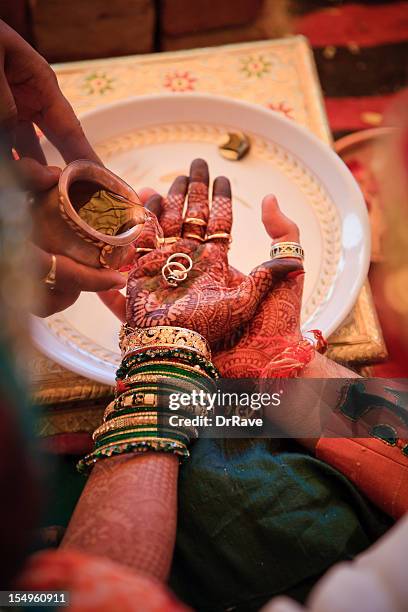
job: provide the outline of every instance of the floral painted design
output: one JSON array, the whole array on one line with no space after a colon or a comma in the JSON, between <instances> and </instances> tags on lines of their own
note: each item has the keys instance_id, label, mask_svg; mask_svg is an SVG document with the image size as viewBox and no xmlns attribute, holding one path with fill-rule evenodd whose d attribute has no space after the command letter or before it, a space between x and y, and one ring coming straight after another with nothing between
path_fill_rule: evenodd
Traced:
<instances>
[{"instance_id":1,"label":"floral painted design","mask_svg":"<svg viewBox=\"0 0 408 612\"><path fill-rule=\"evenodd\" d=\"M241 59L241 66L240 71L244 73L248 77L256 77L261 78L266 74L270 72L271 66L271 62L265 59L264 55L252 55Z\"/></svg>"},{"instance_id":2,"label":"floral painted design","mask_svg":"<svg viewBox=\"0 0 408 612\"><path fill-rule=\"evenodd\" d=\"M182 71L175 70L165 76L164 87L174 92L178 92L193 91L195 88L194 84L198 80L194 77L187 71L182 72Z\"/></svg>"},{"instance_id":3,"label":"floral painted design","mask_svg":"<svg viewBox=\"0 0 408 612\"><path fill-rule=\"evenodd\" d=\"M115 79L109 77L106 73L102 72L94 72L85 77L84 82L84 88L88 94L104 94L105 92L113 89L112 85Z\"/></svg>"},{"instance_id":4,"label":"floral painted design","mask_svg":"<svg viewBox=\"0 0 408 612\"><path fill-rule=\"evenodd\" d=\"M266 106L269 109L284 114L287 118L292 119L294 119L293 112L293 108L290 107L286 102L282 101L278 103L267 103Z\"/></svg>"}]
</instances>

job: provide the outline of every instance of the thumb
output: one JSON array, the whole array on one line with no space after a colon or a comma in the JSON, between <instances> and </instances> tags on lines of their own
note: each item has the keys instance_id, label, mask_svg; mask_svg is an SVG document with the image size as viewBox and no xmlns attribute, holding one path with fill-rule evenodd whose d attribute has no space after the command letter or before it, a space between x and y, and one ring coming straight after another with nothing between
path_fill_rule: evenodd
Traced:
<instances>
[{"instance_id":1,"label":"thumb","mask_svg":"<svg viewBox=\"0 0 408 612\"><path fill-rule=\"evenodd\" d=\"M125 296L120 293L120 291L112 290L110 291L99 292L98 295L101 300L121 322L126 322L126 300Z\"/></svg>"},{"instance_id":2,"label":"thumb","mask_svg":"<svg viewBox=\"0 0 408 612\"><path fill-rule=\"evenodd\" d=\"M262 220L265 228L270 237L276 242L286 241L299 242L299 230L296 224L283 213L280 208L277 200L274 195L270 194L270 195L265 196L262 202Z\"/></svg>"},{"instance_id":3,"label":"thumb","mask_svg":"<svg viewBox=\"0 0 408 612\"><path fill-rule=\"evenodd\" d=\"M117 290L123 288L126 284L126 280L119 272L108 269L98 269L86 266L64 256L57 255L56 278L56 289L63 292L78 291L82 291L99 292L113 289Z\"/></svg>"},{"instance_id":4,"label":"thumb","mask_svg":"<svg viewBox=\"0 0 408 612\"><path fill-rule=\"evenodd\" d=\"M260 303L270 290L283 280L290 274L303 274L303 266L300 260L293 258L283 258L269 261L262 264L253 270L237 288L231 289L228 293L228 298L231 304L233 327L244 324L252 319Z\"/></svg>"}]
</instances>

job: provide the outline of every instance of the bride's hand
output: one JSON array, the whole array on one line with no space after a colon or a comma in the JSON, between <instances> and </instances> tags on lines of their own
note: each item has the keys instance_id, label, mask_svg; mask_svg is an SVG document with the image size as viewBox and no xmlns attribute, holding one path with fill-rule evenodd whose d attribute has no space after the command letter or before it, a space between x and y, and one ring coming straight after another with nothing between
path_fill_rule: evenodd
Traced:
<instances>
[{"instance_id":1,"label":"bride's hand","mask_svg":"<svg viewBox=\"0 0 408 612\"><path fill-rule=\"evenodd\" d=\"M290 272L299 269L299 261L291 259L282 259L265 262L253 270L248 276L240 275L228 267L228 245L232 222L231 190L229 181L223 177L216 178L213 185L212 205L210 210L208 194L209 184L208 165L200 158L191 163L190 178L181 176L174 181L166 198L162 201L160 221L165 236L165 245L155 248L154 237L145 236L142 248L152 250L139 256L128 278L126 312L126 322L133 327L148 327L158 325L165 325L185 327L197 331L213 344L250 321L267 293ZM191 258L193 265L186 279L176 287L169 286L162 276L162 268L173 253L185 253ZM187 195L187 210L183 216L184 202Z\"/></svg>"},{"instance_id":2,"label":"bride's hand","mask_svg":"<svg viewBox=\"0 0 408 612\"><path fill-rule=\"evenodd\" d=\"M301 339L300 324L300 316L303 287L304 273L302 263L297 259L281 259L271 263L286 262L287 267L291 261L292 270L274 286L273 290L269 292L259 306L254 317L248 323L242 331L242 335L232 348L219 349L214 356L214 362L223 377L244 378L259 377L271 361L285 349L294 349L295 353L299 350L297 346ZM280 242L299 242L299 231L297 225L282 213L276 199L273 195L267 195L262 202L262 219L266 230L274 244ZM273 364L267 375L271 378L280 374L284 369L278 374L278 370ZM294 362L292 353L284 364L285 368L292 368Z\"/></svg>"}]
</instances>

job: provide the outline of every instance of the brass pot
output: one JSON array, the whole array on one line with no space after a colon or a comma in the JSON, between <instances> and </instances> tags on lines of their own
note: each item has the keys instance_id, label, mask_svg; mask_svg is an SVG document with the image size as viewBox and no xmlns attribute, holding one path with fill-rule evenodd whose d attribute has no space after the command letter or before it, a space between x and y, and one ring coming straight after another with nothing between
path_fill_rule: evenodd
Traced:
<instances>
[{"instance_id":1,"label":"brass pot","mask_svg":"<svg viewBox=\"0 0 408 612\"><path fill-rule=\"evenodd\" d=\"M88 160L78 160L68 164L61 174L58 184L47 192L33 194L32 205L33 242L49 253L65 255L80 263L97 268L103 267L117 269L130 262L134 254L133 244L138 238L149 216L135 191L124 181L102 166ZM82 212L92 197L102 191L110 193L114 199L109 204L112 218L115 218L115 205L118 211L126 210L126 223L119 227L117 233L97 229L84 220Z\"/></svg>"}]
</instances>

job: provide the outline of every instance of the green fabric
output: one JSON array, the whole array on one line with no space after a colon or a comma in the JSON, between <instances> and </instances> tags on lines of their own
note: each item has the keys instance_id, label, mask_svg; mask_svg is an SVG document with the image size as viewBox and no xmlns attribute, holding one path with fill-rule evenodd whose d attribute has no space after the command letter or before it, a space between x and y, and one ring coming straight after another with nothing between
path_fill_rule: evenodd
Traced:
<instances>
[{"instance_id":1,"label":"green fabric","mask_svg":"<svg viewBox=\"0 0 408 612\"><path fill-rule=\"evenodd\" d=\"M273 596L284 593L302 602L319 577L335 562L350 559L370 545L391 526L392 521L372 507L346 478L324 463L300 451L299 447L289 442L261 440L255 441L223 441L200 439L193 446L191 459L180 468L178 532L170 585L179 597L196 609L213 611L229 609L244 611L256 610ZM46 525L66 525L86 480L75 471L75 459L62 457L56 468L54 494L50 500Z\"/></svg>"},{"instance_id":2,"label":"green fabric","mask_svg":"<svg viewBox=\"0 0 408 612\"><path fill-rule=\"evenodd\" d=\"M87 481L86 477L78 473L76 466L79 458L68 456L56 456L49 454L46 457L49 463L49 470L50 476L48 480L47 502L43 512L43 516L41 522L41 527L50 526L57 526L66 527L68 524L78 500Z\"/></svg>"},{"instance_id":3,"label":"green fabric","mask_svg":"<svg viewBox=\"0 0 408 612\"><path fill-rule=\"evenodd\" d=\"M256 610L274 595L286 593L302 602L320 575L335 562L352 558L383 534L392 522L371 506L345 477L324 463L295 448L291 451L287 444L277 452L278 441L226 441L201 439L193 446L191 459L180 469L178 532L170 585L180 598L198 610Z\"/></svg>"}]
</instances>

